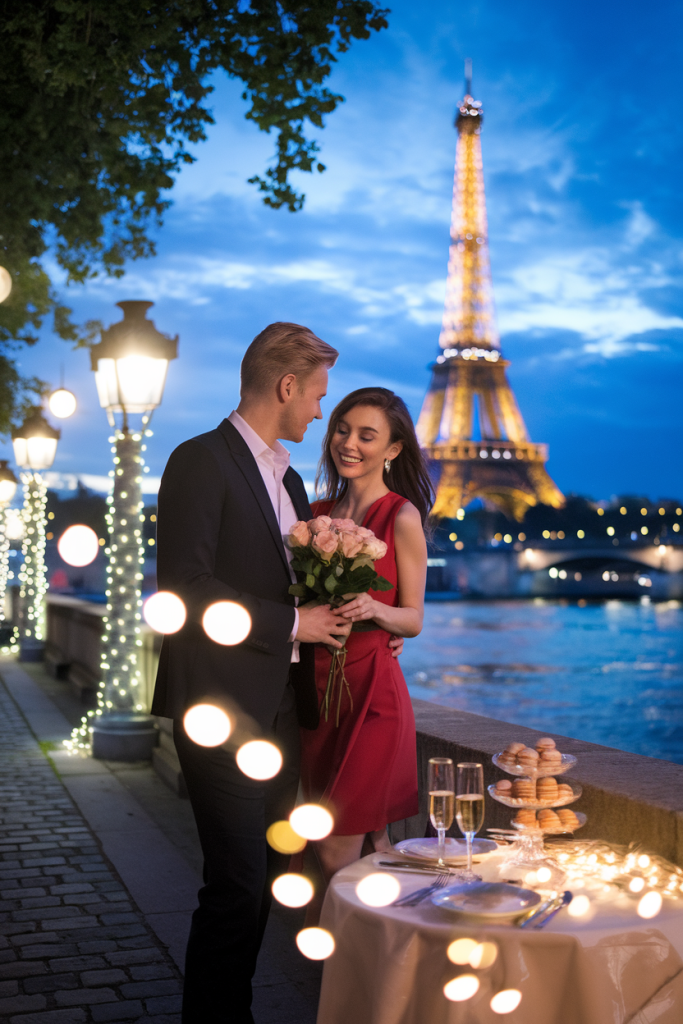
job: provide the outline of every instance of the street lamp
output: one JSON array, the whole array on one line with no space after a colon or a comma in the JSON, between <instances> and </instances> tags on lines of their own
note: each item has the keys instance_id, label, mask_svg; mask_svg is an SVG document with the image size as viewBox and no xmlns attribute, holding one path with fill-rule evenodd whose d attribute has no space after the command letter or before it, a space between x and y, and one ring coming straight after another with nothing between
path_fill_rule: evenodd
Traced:
<instances>
[{"instance_id":1,"label":"street lamp","mask_svg":"<svg viewBox=\"0 0 683 1024\"><path fill-rule=\"evenodd\" d=\"M156 740L154 720L146 711L141 696L141 587L144 552L142 540L142 513L143 435L151 436L149 424L153 410L161 404L169 361L177 357L178 337L172 338L159 332L145 314L154 303L142 301L122 301L117 304L123 311L123 319L102 332L101 341L91 348L91 365L95 373L98 396L114 432L111 438L115 468L111 473L114 479L113 495L108 498L107 522L109 535L107 585L107 609L102 640L101 680L98 691L98 706L92 717L92 753L95 758L124 761L150 759ZM86 718L80 731L79 745L84 747L89 725ZM140 428L131 428L130 416L141 416Z\"/></svg>"},{"instance_id":2,"label":"street lamp","mask_svg":"<svg viewBox=\"0 0 683 1024\"><path fill-rule=\"evenodd\" d=\"M9 468L7 460L0 460L0 653L14 653L17 649L18 629L14 626L6 624L5 603L7 584L10 578L9 567L9 550L10 546L6 526L6 508L14 497L17 489L18 481L13 471Z\"/></svg>"},{"instance_id":3,"label":"street lamp","mask_svg":"<svg viewBox=\"0 0 683 1024\"><path fill-rule=\"evenodd\" d=\"M22 469L21 478L24 488L24 504L22 514L24 529L22 548L23 562L19 576L20 584L20 661L39 661L43 660L45 637L45 594L47 590L45 555L45 537L47 490L41 471L50 468L53 463L61 432L50 426L39 407L32 407L20 428L13 429L12 438L16 463Z\"/></svg>"}]
</instances>

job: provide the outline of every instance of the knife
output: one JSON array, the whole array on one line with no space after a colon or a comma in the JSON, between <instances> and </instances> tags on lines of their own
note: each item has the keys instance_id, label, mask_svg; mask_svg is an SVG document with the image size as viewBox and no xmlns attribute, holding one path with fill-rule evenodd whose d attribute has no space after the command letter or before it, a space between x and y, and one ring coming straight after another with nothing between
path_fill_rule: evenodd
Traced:
<instances>
[{"instance_id":1,"label":"knife","mask_svg":"<svg viewBox=\"0 0 683 1024\"><path fill-rule=\"evenodd\" d=\"M518 926L521 928L540 928L566 905L570 903L573 897L572 892L566 891L564 893L547 901L533 913L522 921Z\"/></svg>"}]
</instances>

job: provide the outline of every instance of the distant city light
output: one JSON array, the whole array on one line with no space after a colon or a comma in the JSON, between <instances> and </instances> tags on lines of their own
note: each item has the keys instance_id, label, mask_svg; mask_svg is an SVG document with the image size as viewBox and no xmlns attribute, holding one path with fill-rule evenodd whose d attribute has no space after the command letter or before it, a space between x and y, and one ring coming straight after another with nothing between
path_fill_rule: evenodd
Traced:
<instances>
[{"instance_id":1,"label":"distant city light","mask_svg":"<svg viewBox=\"0 0 683 1024\"><path fill-rule=\"evenodd\" d=\"M585 531L581 529L577 531L577 537L582 540L585 536Z\"/></svg>"}]
</instances>

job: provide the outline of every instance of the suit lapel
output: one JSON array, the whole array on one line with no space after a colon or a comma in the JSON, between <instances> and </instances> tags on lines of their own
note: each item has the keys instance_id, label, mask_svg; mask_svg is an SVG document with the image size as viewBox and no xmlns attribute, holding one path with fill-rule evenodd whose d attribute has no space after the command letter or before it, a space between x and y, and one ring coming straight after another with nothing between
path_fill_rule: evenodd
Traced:
<instances>
[{"instance_id":1,"label":"suit lapel","mask_svg":"<svg viewBox=\"0 0 683 1024\"><path fill-rule=\"evenodd\" d=\"M274 540L288 574L290 573L289 566L282 537L270 496L265 485L257 464L248 446L240 434L226 418L218 427L225 438L235 459L235 463L244 476L254 495Z\"/></svg>"}]
</instances>

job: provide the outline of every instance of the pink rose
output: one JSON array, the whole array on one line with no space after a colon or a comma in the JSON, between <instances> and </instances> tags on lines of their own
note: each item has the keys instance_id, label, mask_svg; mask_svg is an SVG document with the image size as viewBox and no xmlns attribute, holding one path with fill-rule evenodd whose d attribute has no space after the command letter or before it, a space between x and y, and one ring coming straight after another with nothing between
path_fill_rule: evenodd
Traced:
<instances>
[{"instance_id":1,"label":"pink rose","mask_svg":"<svg viewBox=\"0 0 683 1024\"><path fill-rule=\"evenodd\" d=\"M340 536L339 547L344 556L350 558L355 558L362 549L364 543L364 539L358 536L356 532L347 531L349 532L342 532Z\"/></svg>"},{"instance_id":2,"label":"pink rose","mask_svg":"<svg viewBox=\"0 0 683 1024\"><path fill-rule=\"evenodd\" d=\"M373 536L372 538L366 540L363 545L362 554L365 555L374 561L381 559L386 555L387 549L387 544L384 542Z\"/></svg>"},{"instance_id":3,"label":"pink rose","mask_svg":"<svg viewBox=\"0 0 683 1024\"><path fill-rule=\"evenodd\" d=\"M356 529L356 523L351 519L332 519L330 522L333 527L340 531L352 531Z\"/></svg>"},{"instance_id":4,"label":"pink rose","mask_svg":"<svg viewBox=\"0 0 683 1024\"><path fill-rule=\"evenodd\" d=\"M307 525L310 532L314 536L323 531L328 531L332 522L331 518L325 515L321 515L307 522Z\"/></svg>"},{"instance_id":5,"label":"pink rose","mask_svg":"<svg viewBox=\"0 0 683 1024\"><path fill-rule=\"evenodd\" d=\"M302 521L297 521L290 530L287 541L289 547L305 547L309 545L311 541L311 535L307 523Z\"/></svg>"},{"instance_id":6,"label":"pink rose","mask_svg":"<svg viewBox=\"0 0 683 1024\"><path fill-rule=\"evenodd\" d=\"M321 557L323 561L329 562L337 550L338 538L336 534L328 530L324 530L313 536L312 546L313 550Z\"/></svg>"},{"instance_id":7,"label":"pink rose","mask_svg":"<svg viewBox=\"0 0 683 1024\"><path fill-rule=\"evenodd\" d=\"M374 533L371 530L357 525L355 533L364 540L367 540L375 537Z\"/></svg>"}]
</instances>

